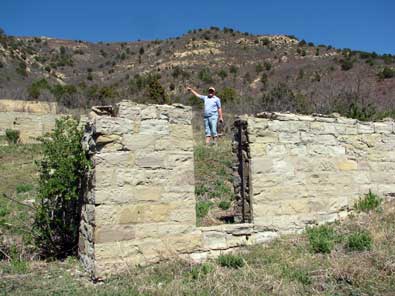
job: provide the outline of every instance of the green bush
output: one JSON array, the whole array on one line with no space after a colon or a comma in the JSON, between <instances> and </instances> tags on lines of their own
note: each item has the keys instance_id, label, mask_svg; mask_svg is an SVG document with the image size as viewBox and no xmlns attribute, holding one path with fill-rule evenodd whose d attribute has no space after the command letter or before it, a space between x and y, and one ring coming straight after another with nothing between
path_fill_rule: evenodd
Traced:
<instances>
[{"instance_id":1,"label":"green bush","mask_svg":"<svg viewBox=\"0 0 395 296\"><path fill-rule=\"evenodd\" d=\"M207 68L203 68L198 74L198 78L202 81L206 83L212 83L213 81L212 75L210 70Z\"/></svg>"},{"instance_id":2,"label":"green bush","mask_svg":"<svg viewBox=\"0 0 395 296\"><path fill-rule=\"evenodd\" d=\"M346 71L350 70L353 66L353 61L351 59L347 58L345 59L340 60L341 69L344 71Z\"/></svg>"},{"instance_id":3,"label":"green bush","mask_svg":"<svg viewBox=\"0 0 395 296\"><path fill-rule=\"evenodd\" d=\"M308 228L307 229L307 235L308 237L311 250L316 253L330 253L333 249L336 236L335 230L331 227L327 225L322 225L314 227Z\"/></svg>"},{"instance_id":4,"label":"green bush","mask_svg":"<svg viewBox=\"0 0 395 296\"><path fill-rule=\"evenodd\" d=\"M270 71L272 67L272 64L269 62L265 61L264 64L265 69L266 71Z\"/></svg>"},{"instance_id":5,"label":"green bush","mask_svg":"<svg viewBox=\"0 0 395 296\"><path fill-rule=\"evenodd\" d=\"M214 268L211 264L207 263L204 263L200 265L193 266L190 272L192 279L197 280L202 278L213 271L214 269Z\"/></svg>"},{"instance_id":6,"label":"green bush","mask_svg":"<svg viewBox=\"0 0 395 296\"><path fill-rule=\"evenodd\" d=\"M146 103L161 104L169 104L170 102L169 97L168 97L164 88L161 84L158 77L152 76L149 79L148 85L146 87L145 94L145 98L147 99Z\"/></svg>"},{"instance_id":7,"label":"green bush","mask_svg":"<svg viewBox=\"0 0 395 296\"><path fill-rule=\"evenodd\" d=\"M233 268L237 269L243 267L245 263L243 258L242 257L238 255L228 254L223 254L219 256L217 260L218 264L223 267Z\"/></svg>"},{"instance_id":8,"label":"green bush","mask_svg":"<svg viewBox=\"0 0 395 296\"><path fill-rule=\"evenodd\" d=\"M196 203L196 214L197 218L201 218L205 217L208 213L211 206L212 206L212 202L208 201L201 201Z\"/></svg>"},{"instance_id":9,"label":"green bush","mask_svg":"<svg viewBox=\"0 0 395 296\"><path fill-rule=\"evenodd\" d=\"M354 209L355 209L359 212L365 212L367 213L373 210L375 210L381 205L382 201L382 199L375 194L371 192L371 190L369 190L369 192L362 197L359 198L354 204Z\"/></svg>"},{"instance_id":10,"label":"green bush","mask_svg":"<svg viewBox=\"0 0 395 296\"><path fill-rule=\"evenodd\" d=\"M369 232L362 230L364 231L358 231L349 235L347 239L346 246L347 250L352 251L360 251L371 250L372 248L372 240L371 236Z\"/></svg>"},{"instance_id":11,"label":"green bush","mask_svg":"<svg viewBox=\"0 0 395 296\"><path fill-rule=\"evenodd\" d=\"M218 207L222 209L223 210L228 210L230 208L231 204L231 202L230 201L226 201L222 200L224 201L220 201L218 205Z\"/></svg>"},{"instance_id":12,"label":"green bush","mask_svg":"<svg viewBox=\"0 0 395 296\"><path fill-rule=\"evenodd\" d=\"M31 184L25 184L21 183L23 184L17 184L16 187L16 192L19 193L23 193L28 192L33 190L33 185Z\"/></svg>"},{"instance_id":13,"label":"green bush","mask_svg":"<svg viewBox=\"0 0 395 296\"><path fill-rule=\"evenodd\" d=\"M225 87L218 93L218 97L221 99L222 103L232 103L236 101L237 97L237 93L235 89L230 87Z\"/></svg>"},{"instance_id":14,"label":"green bush","mask_svg":"<svg viewBox=\"0 0 395 296\"><path fill-rule=\"evenodd\" d=\"M378 73L378 77L381 79L389 79L395 77L395 70L391 68L386 66L386 67L382 68L384 69Z\"/></svg>"},{"instance_id":15,"label":"green bush","mask_svg":"<svg viewBox=\"0 0 395 296\"><path fill-rule=\"evenodd\" d=\"M258 74L263 71L263 67L261 63L257 63L259 64L256 64L255 69L256 73Z\"/></svg>"},{"instance_id":16,"label":"green bush","mask_svg":"<svg viewBox=\"0 0 395 296\"><path fill-rule=\"evenodd\" d=\"M7 129L6 128L5 134L7 142L11 145L12 144L17 144L19 142L20 138L20 132L19 130Z\"/></svg>"},{"instance_id":17,"label":"green bush","mask_svg":"<svg viewBox=\"0 0 395 296\"><path fill-rule=\"evenodd\" d=\"M218 75L223 81L228 75L226 71L227 70L222 69L220 70L219 70L217 74L218 74Z\"/></svg>"},{"instance_id":18,"label":"green bush","mask_svg":"<svg viewBox=\"0 0 395 296\"><path fill-rule=\"evenodd\" d=\"M83 131L78 126L78 122L70 117L66 117L56 121L54 131L39 139L43 147L43 156L42 160L38 162L39 171L40 175L38 193L36 199L37 206L33 226L33 233L36 246L41 250L42 255L50 257L66 257L70 255L76 254L78 238L81 207L84 188L84 182L87 171L90 165L82 148L81 142Z\"/></svg>"}]
</instances>

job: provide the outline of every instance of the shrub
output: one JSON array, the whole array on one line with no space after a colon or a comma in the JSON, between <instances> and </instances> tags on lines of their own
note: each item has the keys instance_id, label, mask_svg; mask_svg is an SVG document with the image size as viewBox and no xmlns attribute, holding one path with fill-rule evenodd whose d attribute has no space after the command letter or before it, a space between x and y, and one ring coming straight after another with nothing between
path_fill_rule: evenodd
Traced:
<instances>
[{"instance_id":1,"label":"shrub","mask_svg":"<svg viewBox=\"0 0 395 296\"><path fill-rule=\"evenodd\" d=\"M384 69L378 73L378 77L381 79L387 79L395 77L395 70L391 68L386 66L386 67L382 68Z\"/></svg>"},{"instance_id":2,"label":"shrub","mask_svg":"<svg viewBox=\"0 0 395 296\"><path fill-rule=\"evenodd\" d=\"M76 253L77 247L81 206L84 186L85 175L90 165L82 148L81 142L83 131L78 126L78 122L70 117L66 117L56 121L54 131L39 139L43 147L43 156L42 160L38 162L39 171L40 175L38 193L36 199L37 206L33 226L34 240L36 245L41 251L44 256L55 257L65 257Z\"/></svg>"},{"instance_id":3,"label":"shrub","mask_svg":"<svg viewBox=\"0 0 395 296\"><path fill-rule=\"evenodd\" d=\"M352 251L360 251L371 250L372 248L372 239L370 233L366 231L362 230L363 231L358 231L349 235L347 239L346 246L347 250Z\"/></svg>"},{"instance_id":4,"label":"shrub","mask_svg":"<svg viewBox=\"0 0 395 296\"><path fill-rule=\"evenodd\" d=\"M214 268L211 264L207 263L203 263L203 264L195 266L193 266L190 272L192 279L196 280L201 278L210 273L214 270Z\"/></svg>"},{"instance_id":5,"label":"shrub","mask_svg":"<svg viewBox=\"0 0 395 296\"><path fill-rule=\"evenodd\" d=\"M196 203L196 214L197 218L201 218L205 217L208 213L211 206L212 206L212 202L208 201L201 201Z\"/></svg>"},{"instance_id":6,"label":"shrub","mask_svg":"<svg viewBox=\"0 0 395 296\"><path fill-rule=\"evenodd\" d=\"M223 81L228 75L227 73L226 70L222 69L218 71L218 75Z\"/></svg>"},{"instance_id":7,"label":"shrub","mask_svg":"<svg viewBox=\"0 0 395 296\"><path fill-rule=\"evenodd\" d=\"M264 46L268 46L270 44L270 40L267 38L263 38L261 41Z\"/></svg>"},{"instance_id":8,"label":"shrub","mask_svg":"<svg viewBox=\"0 0 395 296\"><path fill-rule=\"evenodd\" d=\"M381 205L382 201L383 200L369 190L369 192L362 197L361 197L355 202L354 207L357 211L361 212L365 212L367 213L371 211L371 210L375 210Z\"/></svg>"},{"instance_id":9,"label":"shrub","mask_svg":"<svg viewBox=\"0 0 395 296\"><path fill-rule=\"evenodd\" d=\"M307 45L307 43L303 38L302 40L298 42L298 46L302 46L300 47L305 46Z\"/></svg>"},{"instance_id":10,"label":"shrub","mask_svg":"<svg viewBox=\"0 0 395 296\"><path fill-rule=\"evenodd\" d=\"M232 65L233 66L230 66L229 72L235 76L236 76L237 72L238 72L238 68L236 66Z\"/></svg>"},{"instance_id":11,"label":"shrub","mask_svg":"<svg viewBox=\"0 0 395 296\"><path fill-rule=\"evenodd\" d=\"M238 255L228 254L223 254L219 256L217 260L218 264L223 267L233 268L237 269L243 267L245 263L242 257Z\"/></svg>"},{"instance_id":12,"label":"shrub","mask_svg":"<svg viewBox=\"0 0 395 296\"><path fill-rule=\"evenodd\" d=\"M264 66L266 71L270 71L272 67L271 63L266 61L265 63L264 61Z\"/></svg>"},{"instance_id":13,"label":"shrub","mask_svg":"<svg viewBox=\"0 0 395 296\"><path fill-rule=\"evenodd\" d=\"M228 87L224 87L223 90L218 93L218 97L220 98L223 103L232 102L234 102L237 98L237 94L235 89Z\"/></svg>"},{"instance_id":14,"label":"shrub","mask_svg":"<svg viewBox=\"0 0 395 296\"><path fill-rule=\"evenodd\" d=\"M334 242L336 237L335 230L331 227L327 225L319 225L321 226L312 227L307 229L307 235L308 237L311 250L316 253L330 253L332 250L334 246Z\"/></svg>"},{"instance_id":15,"label":"shrub","mask_svg":"<svg viewBox=\"0 0 395 296\"><path fill-rule=\"evenodd\" d=\"M146 88L145 95L146 98L148 103L161 104L166 104L170 103L169 99L166 93L164 88L161 84L158 77L154 76L151 76L147 78L149 79L148 84Z\"/></svg>"},{"instance_id":16,"label":"shrub","mask_svg":"<svg viewBox=\"0 0 395 296\"><path fill-rule=\"evenodd\" d=\"M263 67L261 63L259 63L255 66L255 70L257 74L258 74L263 71Z\"/></svg>"},{"instance_id":17,"label":"shrub","mask_svg":"<svg viewBox=\"0 0 395 296\"><path fill-rule=\"evenodd\" d=\"M7 142L11 145L12 144L17 144L19 142L20 138L20 132L19 130L7 129L6 128L5 134Z\"/></svg>"},{"instance_id":18,"label":"shrub","mask_svg":"<svg viewBox=\"0 0 395 296\"><path fill-rule=\"evenodd\" d=\"M28 76L26 68L27 68L26 64L25 63L21 61L18 65L17 69L16 67L16 72L20 75L24 77L27 77Z\"/></svg>"},{"instance_id":19,"label":"shrub","mask_svg":"<svg viewBox=\"0 0 395 296\"><path fill-rule=\"evenodd\" d=\"M25 184L21 183L23 184L17 184L16 187L16 192L19 193L23 193L31 191L33 188L32 184Z\"/></svg>"},{"instance_id":20,"label":"shrub","mask_svg":"<svg viewBox=\"0 0 395 296\"><path fill-rule=\"evenodd\" d=\"M347 58L346 59L342 59L340 62L341 68L343 71L347 71L351 69L353 66L353 61L351 59Z\"/></svg>"},{"instance_id":21,"label":"shrub","mask_svg":"<svg viewBox=\"0 0 395 296\"><path fill-rule=\"evenodd\" d=\"M213 81L212 75L210 70L207 68L203 68L198 74L198 78L202 81L206 83L212 83Z\"/></svg>"},{"instance_id":22,"label":"shrub","mask_svg":"<svg viewBox=\"0 0 395 296\"><path fill-rule=\"evenodd\" d=\"M230 207L231 203L230 201L226 201L222 200L224 201L220 201L218 205L218 207L222 209L223 210L228 210Z\"/></svg>"}]
</instances>

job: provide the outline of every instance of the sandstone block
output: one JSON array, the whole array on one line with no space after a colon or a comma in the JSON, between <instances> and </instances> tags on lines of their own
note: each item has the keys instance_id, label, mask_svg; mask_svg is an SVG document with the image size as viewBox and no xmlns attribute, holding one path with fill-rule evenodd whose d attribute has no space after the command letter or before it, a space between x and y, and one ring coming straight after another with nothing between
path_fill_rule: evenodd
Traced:
<instances>
[{"instance_id":1,"label":"sandstone block","mask_svg":"<svg viewBox=\"0 0 395 296\"><path fill-rule=\"evenodd\" d=\"M337 163L337 167L340 171L344 171L357 170L358 166L356 161L350 160L343 160Z\"/></svg>"},{"instance_id":2,"label":"sandstone block","mask_svg":"<svg viewBox=\"0 0 395 296\"><path fill-rule=\"evenodd\" d=\"M152 136L143 134L144 135L138 134L125 134L127 135L123 135L121 142L124 145L126 149L133 151L143 150L144 148L144 151L153 151L154 149L154 144L157 138L156 136Z\"/></svg>"},{"instance_id":3,"label":"sandstone block","mask_svg":"<svg viewBox=\"0 0 395 296\"><path fill-rule=\"evenodd\" d=\"M168 236L172 236L183 235L191 233L196 229L196 225L192 225L177 223L172 223L167 222L163 223L159 223L139 224L135 224L136 235L136 239L139 240L149 238L162 238Z\"/></svg>"},{"instance_id":4,"label":"sandstone block","mask_svg":"<svg viewBox=\"0 0 395 296\"><path fill-rule=\"evenodd\" d=\"M130 204L139 202L144 201L153 201L151 202L159 201L162 193L163 187L159 186L149 185L125 185L125 186L114 188L109 188L95 191L95 204L124 204L128 203Z\"/></svg>"},{"instance_id":5,"label":"sandstone block","mask_svg":"<svg viewBox=\"0 0 395 296\"><path fill-rule=\"evenodd\" d=\"M258 232L253 235L253 239L257 244L261 244L269 242L279 237L279 234L276 232L266 231L268 232Z\"/></svg>"},{"instance_id":6,"label":"sandstone block","mask_svg":"<svg viewBox=\"0 0 395 296\"><path fill-rule=\"evenodd\" d=\"M155 119L147 119L149 120L144 120L141 122L140 129L140 134L143 135L169 135L170 131L169 130L169 123L167 120Z\"/></svg>"},{"instance_id":7,"label":"sandstone block","mask_svg":"<svg viewBox=\"0 0 395 296\"><path fill-rule=\"evenodd\" d=\"M114 142L118 141L120 138L120 136L118 135L100 135L96 140L96 144L99 145L103 145Z\"/></svg>"},{"instance_id":8,"label":"sandstone block","mask_svg":"<svg viewBox=\"0 0 395 296\"><path fill-rule=\"evenodd\" d=\"M133 131L133 121L129 119L117 117L102 116L98 116L96 119L96 123L95 125L96 129L96 133L100 134L109 135L115 134L120 135L130 133L134 132Z\"/></svg>"},{"instance_id":9,"label":"sandstone block","mask_svg":"<svg viewBox=\"0 0 395 296\"><path fill-rule=\"evenodd\" d=\"M227 248L226 235L225 233L214 231L209 231L207 232L203 232L203 248L210 250L226 249Z\"/></svg>"},{"instance_id":10,"label":"sandstone block","mask_svg":"<svg viewBox=\"0 0 395 296\"><path fill-rule=\"evenodd\" d=\"M393 122L389 121L390 122L374 122L373 124L375 133L390 134L392 133L394 129L393 128Z\"/></svg>"},{"instance_id":11,"label":"sandstone block","mask_svg":"<svg viewBox=\"0 0 395 296\"><path fill-rule=\"evenodd\" d=\"M99 170L102 166L104 168L102 169L113 167L127 167L125 168L133 167L135 163L135 155L133 152L129 151L116 151L118 152L107 153L103 153L97 154L93 156L93 160L95 165L95 168Z\"/></svg>"},{"instance_id":12,"label":"sandstone block","mask_svg":"<svg viewBox=\"0 0 395 296\"><path fill-rule=\"evenodd\" d=\"M177 208L181 208L181 205L177 203L163 204L152 203L146 202L146 203L118 205L100 205L96 207L95 216L96 225L110 224L114 225L123 224L154 223L159 222L166 222L170 221L170 217L171 211Z\"/></svg>"},{"instance_id":13,"label":"sandstone block","mask_svg":"<svg viewBox=\"0 0 395 296\"><path fill-rule=\"evenodd\" d=\"M337 135L337 131L335 127L335 124L325 122L321 122L315 121L313 122L311 122L311 131L315 134L328 134Z\"/></svg>"},{"instance_id":14,"label":"sandstone block","mask_svg":"<svg viewBox=\"0 0 395 296\"><path fill-rule=\"evenodd\" d=\"M152 169L160 168L164 168L165 166L165 154L161 152L151 152L147 153L143 152L138 152L136 156L136 165L142 168L154 168Z\"/></svg>"},{"instance_id":15,"label":"sandstone block","mask_svg":"<svg viewBox=\"0 0 395 296\"><path fill-rule=\"evenodd\" d=\"M280 144L281 143L297 143L301 141L299 132L294 132L290 133L284 132L280 132L278 135Z\"/></svg>"},{"instance_id":16,"label":"sandstone block","mask_svg":"<svg viewBox=\"0 0 395 296\"><path fill-rule=\"evenodd\" d=\"M374 127L372 123L364 123L358 122L357 125L357 129L359 134L369 134L374 133Z\"/></svg>"},{"instance_id":17,"label":"sandstone block","mask_svg":"<svg viewBox=\"0 0 395 296\"><path fill-rule=\"evenodd\" d=\"M122 241L135 239L136 235L135 234L135 230L134 225L98 225L95 230L94 237L95 235L95 243L102 243Z\"/></svg>"}]
</instances>

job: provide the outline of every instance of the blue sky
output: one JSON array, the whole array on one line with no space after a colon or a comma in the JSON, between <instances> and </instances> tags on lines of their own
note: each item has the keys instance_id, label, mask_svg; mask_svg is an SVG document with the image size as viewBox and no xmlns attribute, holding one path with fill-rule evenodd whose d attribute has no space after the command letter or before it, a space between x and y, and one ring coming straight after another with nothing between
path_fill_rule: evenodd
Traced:
<instances>
[{"instance_id":1,"label":"blue sky","mask_svg":"<svg viewBox=\"0 0 395 296\"><path fill-rule=\"evenodd\" d=\"M215 0L185 1L80 0L0 0L0 25L9 35L26 36L45 36L92 41L131 41L139 39L159 39L181 35L190 29L214 26L223 27L231 27L240 31L258 34L292 34L317 44L325 44L338 47L395 54L395 1L391 0L326 0L290 0L276 1L272 0L250 1Z\"/></svg>"}]
</instances>

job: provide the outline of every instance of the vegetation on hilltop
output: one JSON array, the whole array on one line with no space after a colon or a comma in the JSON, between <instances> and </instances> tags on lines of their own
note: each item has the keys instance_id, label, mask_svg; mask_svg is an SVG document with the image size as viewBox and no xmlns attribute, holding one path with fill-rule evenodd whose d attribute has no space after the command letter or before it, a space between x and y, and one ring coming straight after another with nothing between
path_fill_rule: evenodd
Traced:
<instances>
[{"instance_id":1,"label":"vegetation on hilltop","mask_svg":"<svg viewBox=\"0 0 395 296\"><path fill-rule=\"evenodd\" d=\"M78 40L65 40L35 37L23 38L8 36L3 31L0 35L0 96L10 98L47 100L56 101L70 108L86 108L96 104L111 104L124 97L143 102L196 104L196 100L191 100L185 91L185 85L192 85L203 92L210 84L215 84L224 101L224 111L235 113L252 113L268 110L307 113L327 113L336 112L360 119L377 119L394 114L395 76L395 57L390 54L380 54L348 49L336 49L329 45L319 45L291 36L254 35L227 28L212 27L207 29L195 29L182 36L162 40L109 43L91 43Z\"/></svg>"}]
</instances>

